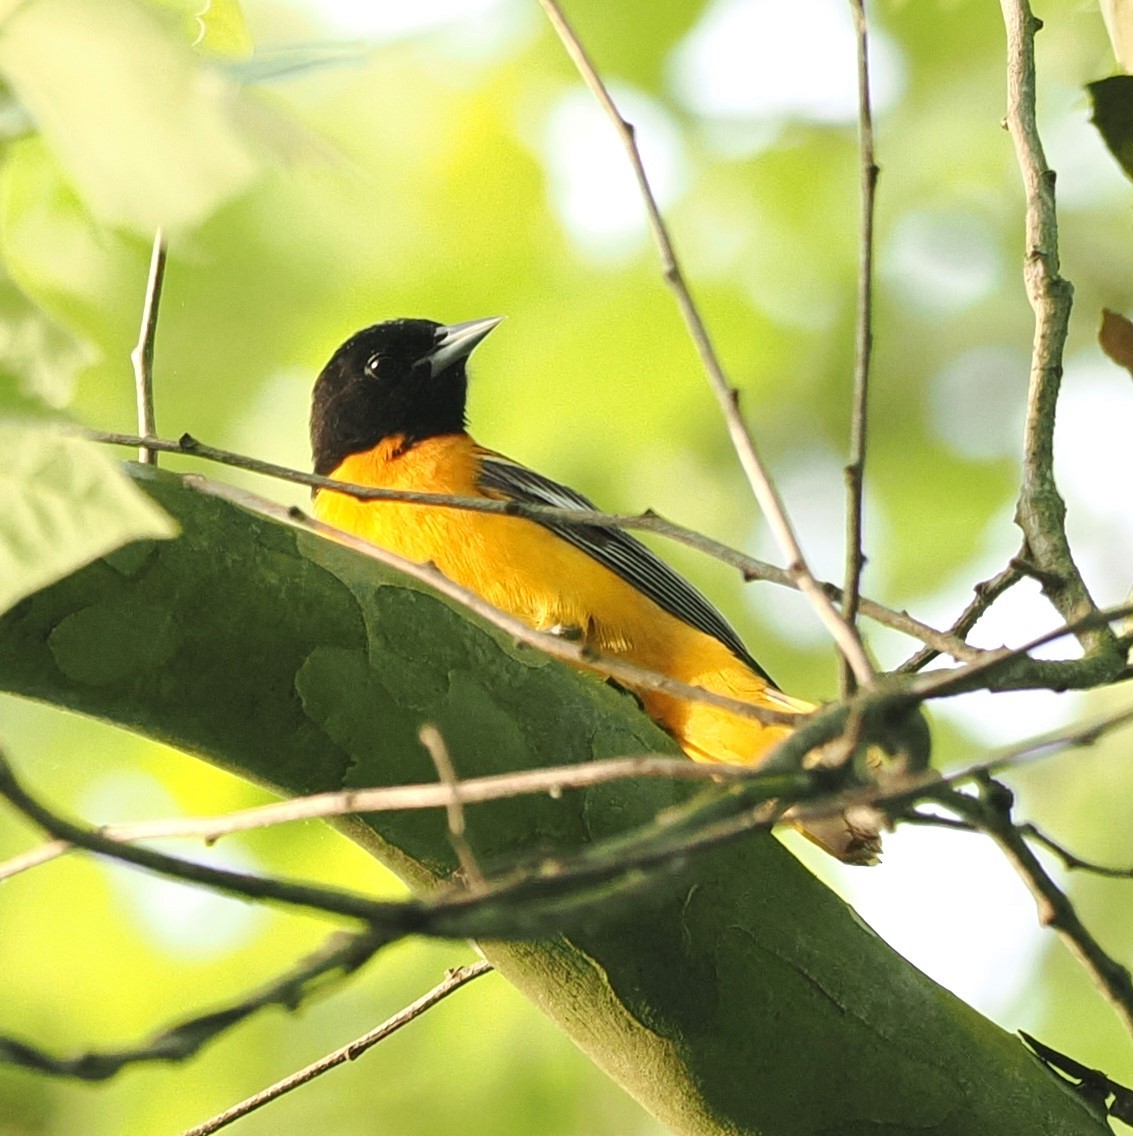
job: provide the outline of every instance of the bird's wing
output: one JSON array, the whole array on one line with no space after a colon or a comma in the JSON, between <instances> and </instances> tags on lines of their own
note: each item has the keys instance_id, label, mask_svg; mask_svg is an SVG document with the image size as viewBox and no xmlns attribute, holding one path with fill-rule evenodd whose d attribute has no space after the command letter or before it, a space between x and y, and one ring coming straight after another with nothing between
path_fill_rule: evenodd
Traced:
<instances>
[{"instance_id":1,"label":"bird's wing","mask_svg":"<svg viewBox=\"0 0 1133 1136\"><path fill-rule=\"evenodd\" d=\"M746 665L774 686L773 682L745 648L741 639L719 611L696 589L640 542L622 529L558 523L539 519L539 523L613 572L677 618L718 640ZM490 494L523 503L579 510L596 510L596 506L583 495L492 451L480 450L481 466L478 485Z\"/></svg>"}]
</instances>

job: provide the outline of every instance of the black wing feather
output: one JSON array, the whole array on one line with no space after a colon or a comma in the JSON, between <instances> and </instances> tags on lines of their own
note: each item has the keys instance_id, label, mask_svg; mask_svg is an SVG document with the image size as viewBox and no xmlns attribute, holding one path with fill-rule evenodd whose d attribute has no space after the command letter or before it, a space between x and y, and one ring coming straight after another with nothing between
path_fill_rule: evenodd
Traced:
<instances>
[{"instance_id":1,"label":"black wing feather","mask_svg":"<svg viewBox=\"0 0 1133 1136\"><path fill-rule=\"evenodd\" d=\"M745 648L741 639L719 611L696 589L639 541L622 529L557 523L551 520L538 520L542 525L616 574L648 597L670 614L718 640L746 665L773 685L772 680ZM498 455L492 454L483 458L479 481L482 488L519 502L570 509L596 510L596 506L582 494Z\"/></svg>"}]
</instances>

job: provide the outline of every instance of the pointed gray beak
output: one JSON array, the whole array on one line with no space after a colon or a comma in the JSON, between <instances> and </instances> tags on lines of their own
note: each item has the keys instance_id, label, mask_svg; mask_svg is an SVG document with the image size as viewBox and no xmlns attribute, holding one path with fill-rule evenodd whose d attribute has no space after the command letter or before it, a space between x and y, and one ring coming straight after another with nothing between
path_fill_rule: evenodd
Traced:
<instances>
[{"instance_id":1,"label":"pointed gray beak","mask_svg":"<svg viewBox=\"0 0 1133 1136\"><path fill-rule=\"evenodd\" d=\"M432 378L453 364L469 356L476 346L502 321L504 317L491 317L438 328L436 344L427 357L430 364Z\"/></svg>"}]
</instances>

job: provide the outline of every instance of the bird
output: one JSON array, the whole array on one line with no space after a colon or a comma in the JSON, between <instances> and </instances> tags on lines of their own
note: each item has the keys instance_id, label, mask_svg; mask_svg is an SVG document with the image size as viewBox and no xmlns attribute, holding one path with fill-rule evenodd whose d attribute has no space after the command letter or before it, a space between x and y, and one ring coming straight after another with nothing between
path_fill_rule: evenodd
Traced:
<instances>
[{"instance_id":1,"label":"bird","mask_svg":"<svg viewBox=\"0 0 1133 1136\"><path fill-rule=\"evenodd\" d=\"M575 638L596 651L714 693L775 711L806 715L816 707L780 690L721 613L691 584L626 530L426 505L362 499L318 487L312 508L318 520L413 562L430 563L445 576L533 628ZM310 433L314 473L337 481L389 489L473 497L574 510L593 510L597 507L584 495L477 443L467 429L468 356L502 320L502 316L448 325L425 319L390 319L360 330L337 348L318 376L311 398ZM626 683L645 711L694 761L755 766L792 731L790 725L768 724L703 703ZM874 862L878 835L837 817L806 824L806 834L839 859L854 863Z\"/></svg>"}]
</instances>

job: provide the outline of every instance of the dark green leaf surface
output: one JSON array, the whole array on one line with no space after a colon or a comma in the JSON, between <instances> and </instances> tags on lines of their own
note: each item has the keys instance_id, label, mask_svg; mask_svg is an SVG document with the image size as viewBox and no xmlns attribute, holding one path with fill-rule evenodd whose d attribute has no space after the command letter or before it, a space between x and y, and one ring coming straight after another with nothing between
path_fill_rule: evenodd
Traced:
<instances>
[{"instance_id":1,"label":"dark green leaf surface","mask_svg":"<svg viewBox=\"0 0 1133 1136\"><path fill-rule=\"evenodd\" d=\"M415 732L427 720L441 727L462 777L672 747L624 694L512 645L430 593L347 550L195 493L169 475L135 471L143 486L184 528L177 541L130 546L27 599L0 620L0 687L133 727L289 793L435 779ZM487 945L487 955L615 1078L678 1133L857 1134L1095 1133L1105 1129L1011 1037L910 967L771 838L758 837L702 855L632 904L615 898L554 942ZM488 870L538 850L565 852L593 838L639 826L690 790L661 783L620 784L554 799L523 798L471 809L469 839ZM442 817L425 813L377 817L348 831L418 887L454 866Z\"/></svg>"},{"instance_id":2,"label":"dark green leaf surface","mask_svg":"<svg viewBox=\"0 0 1133 1136\"><path fill-rule=\"evenodd\" d=\"M1117 75L1087 85L1093 108L1093 121L1106 144L1127 176L1133 177L1133 76Z\"/></svg>"}]
</instances>

